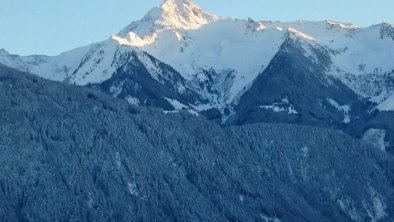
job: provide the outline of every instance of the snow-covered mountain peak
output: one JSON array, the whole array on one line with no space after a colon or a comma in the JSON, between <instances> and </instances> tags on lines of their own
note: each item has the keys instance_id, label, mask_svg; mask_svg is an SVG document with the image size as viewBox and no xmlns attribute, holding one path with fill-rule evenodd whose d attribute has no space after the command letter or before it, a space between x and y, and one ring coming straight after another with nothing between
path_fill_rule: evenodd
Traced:
<instances>
[{"instance_id":1,"label":"snow-covered mountain peak","mask_svg":"<svg viewBox=\"0 0 394 222\"><path fill-rule=\"evenodd\" d=\"M176 9L180 9L181 10L186 7L190 7L201 8L192 2L194 1L188 0L165 0L160 7L161 8L165 11L171 11Z\"/></svg>"},{"instance_id":2,"label":"snow-covered mountain peak","mask_svg":"<svg viewBox=\"0 0 394 222\"><path fill-rule=\"evenodd\" d=\"M159 7L162 11L161 17L161 21L157 21L163 26L166 27L184 29L188 30L193 29L197 29L206 24L216 21L219 17L215 15L211 14L207 12L197 5L190 0L167 0Z\"/></svg>"},{"instance_id":3,"label":"snow-covered mountain peak","mask_svg":"<svg viewBox=\"0 0 394 222\"><path fill-rule=\"evenodd\" d=\"M166 0L160 7L156 7L152 9L140 20L131 24L124 29L120 32L119 36L124 37L128 35L128 33L132 32L141 37L145 37L159 31L168 29L177 30L177 29L184 30L192 30L197 29L204 25L217 21L220 17L213 14L207 12L199 6L194 3L190 0Z\"/></svg>"}]
</instances>

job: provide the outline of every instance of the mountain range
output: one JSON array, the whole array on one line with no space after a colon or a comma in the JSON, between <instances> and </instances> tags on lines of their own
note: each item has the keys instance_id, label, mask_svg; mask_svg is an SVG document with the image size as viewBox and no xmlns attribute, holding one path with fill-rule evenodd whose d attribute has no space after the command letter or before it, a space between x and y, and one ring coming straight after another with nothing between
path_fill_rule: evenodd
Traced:
<instances>
[{"instance_id":1,"label":"mountain range","mask_svg":"<svg viewBox=\"0 0 394 222\"><path fill-rule=\"evenodd\" d=\"M0 51L0 62L8 66L33 73L48 79L80 85L105 85L108 93L126 98L131 102L151 106L151 100L159 100L163 102L154 105L167 109L187 108L199 112L215 109L219 110L223 122L236 113L243 96L255 85L259 78L268 72L278 55L288 52L288 43L292 40L299 54L318 67L329 85L337 79L360 97L373 103L373 108L386 111L393 110L393 96L394 48L394 26L384 23L365 28L359 28L354 25L326 20L321 22L298 21L291 23L264 21L244 20L221 17L207 12L189 0L167 0L159 7L151 9L141 20L132 23L108 40L66 52L54 57L42 56L30 56L24 57L11 55L4 50ZM128 83L123 79L115 78L125 72L129 78L133 70L142 70L154 82L167 88L170 84L170 90L162 95L146 95L137 91L150 87L145 83L135 79ZM322 98L324 104L328 100L344 107L352 105L335 98ZM254 104L257 106L273 106L284 98L278 98L270 103ZM279 87L286 88L287 84Z\"/></svg>"},{"instance_id":2,"label":"mountain range","mask_svg":"<svg viewBox=\"0 0 394 222\"><path fill-rule=\"evenodd\" d=\"M270 222L291 221L393 221L394 212L394 25L386 23L365 27L329 20L315 22L302 20L294 22L244 20L224 17L208 12L190 0L165 0L161 6L152 9L141 19L132 23L106 40L53 56L19 56L0 49L0 162L4 168L0 176L0 220L9 221L258 221Z\"/></svg>"},{"instance_id":3,"label":"mountain range","mask_svg":"<svg viewBox=\"0 0 394 222\"><path fill-rule=\"evenodd\" d=\"M141 20L132 23L107 40L69 51L53 57L36 55L23 57L11 54L4 50L0 50L0 63L19 70L32 73L47 79L98 89L136 105L158 107L167 111L188 110L223 125L238 125L262 122L288 123L328 127L343 130L361 139L367 131L384 131L385 150L394 150L393 126L385 124L387 117L391 120L394 110L394 25L383 23L364 28L360 28L352 24L336 22L328 20L319 22L299 21L290 23L282 22L245 20L223 17L207 12L190 0L167 0L159 7L152 8ZM366 119L374 119L376 123L372 125L366 124ZM377 117L384 115L383 121Z\"/></svg>"}]
</instances>

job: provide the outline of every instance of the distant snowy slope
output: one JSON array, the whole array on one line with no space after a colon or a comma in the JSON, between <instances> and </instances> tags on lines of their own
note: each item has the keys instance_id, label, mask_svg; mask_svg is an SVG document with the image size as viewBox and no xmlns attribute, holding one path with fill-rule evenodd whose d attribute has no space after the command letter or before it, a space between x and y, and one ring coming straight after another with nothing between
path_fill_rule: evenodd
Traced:
<instances>
[{"instance_id":1,"label":"distant snowy slope","mask_svg":"<svg viewBox=\"0 0 394 222\"><path fill-rule=\"evenodd\" d=\"M210 78L204 72L214 73L217 77L216 84L221 89L222 97L213 102L220 106L236 103L238 98L245 92L257 76L262 73L277 52L287 35L294 35L300 38L310 41L327 49L330 53L331 65L327 73L341 80L358 93L375 101L378 95L368 92L357 90L359 87L348 81L349 76L358 76L366 74L382 74L394 70L394 62L389 58L394 58L394 46L391 32L392 26L385 23L365 28L359 28L355 25L328 20L320 22L299 21L290 23L274 22L257 22L250 19L248 21L212 16L214 19L197 29L183 28L179 26L175 28L163 28L143 33L140 37L137 32L139 25L148 25L146 18L150 18L149 22L154 24L158 22L147 15L141 21L133 23L134 28L127 34L124 29L119 35L112 37L121 44L138 47L175 68L187 79L192 81L203 82ZM230 75L231 81L226 78Z\"/></svg>"},{"instance_id":2,"label":"distant snowy slope","mask_svg":"<svg viewBox=\"0 0 394 222\"><path fill-rule=\"evenodd\" d=\"M228 102L232 102L241 90L248 86L259 73L264 70L283 42L284 33L279 32L275 29L265 30L257 23L253 21L239 21L230 19L226 19L204 26L197 30L182 31L168 30L153 34L157 36L156 41L139 47L143 50L177 69L185 78L191 81L194 80L204 81L208 78L204 75L203 70L213 70L219 75L225 76L232 71L234 76L228 95ZM134 41L129 41L128 45L134 45Z\"/></svg>"},{"instance_id":3,"label":"distant snowy slope","mask_svg":"<svg viewBox=\"0 0 394 222\"><path fill-rule=\"evenodd\" d=\"M52 57L48 56L37 55L21 57L22 56L12 55L4 50L0 50L0 63L23 71L27 71L31 73L36 74L47 79L58 81L63 81L67 76L71 75L74 71L80 64L84 57L93 46L88 46L81 48L75 49L71 51L63 53L60 55Z\"/></svg>"},{"instance_id":4,"label":"distant snowy slope","mask_svg":"<svg viewBox=\"0 0 394 222\"><path fill-rule=\"evenodd\" d=\"M394 94L392 95L377 106L377 110L378 109L382 111L394 111Z\"/></svg>"}]
</instances>

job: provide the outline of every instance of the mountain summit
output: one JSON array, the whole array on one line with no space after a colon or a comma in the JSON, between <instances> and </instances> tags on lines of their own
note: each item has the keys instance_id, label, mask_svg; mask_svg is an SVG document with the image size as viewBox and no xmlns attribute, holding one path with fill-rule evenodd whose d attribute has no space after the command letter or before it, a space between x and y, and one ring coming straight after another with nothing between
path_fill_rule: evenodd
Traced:
<instances>
[{"instance_id":1,"label":"mountain summit","mask_svg":"<svg viewBox=\"0 0 394 222\"><path fill-rule=\"evenodd\" d=\"M197 29L204 25L215 21L219 19L220 17L207 12L197 5L190 0L165 0L160 7L156 7L152 9L140 20L131 24L121 31L120 36L125 35L132 32L142 37L146 36L150 34L155 31L165 29L179 29L188 30Z\"/></svg>"}]
</instances>

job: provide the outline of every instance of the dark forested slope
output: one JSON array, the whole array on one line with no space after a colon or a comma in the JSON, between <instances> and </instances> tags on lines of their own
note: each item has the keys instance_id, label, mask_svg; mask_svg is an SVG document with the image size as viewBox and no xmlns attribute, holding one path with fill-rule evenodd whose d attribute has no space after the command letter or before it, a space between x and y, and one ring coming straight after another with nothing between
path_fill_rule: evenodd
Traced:
<instances>
[{"instance_id":1,"label":"dark forested slope","mask_svg":"<svg viewBox=\"0 0 394 222\"><path fill-rule=\"evenodd\" d=\"M224 128L186 112L165 114L161 111L134 107L125 102L91 90L48 81L1 66L0 71L0 165L0 221L371 221L375 220L392 221L394 208L393 181L390 177L390 163L385 154L335 131L309 127L286 125L253 125Z\"/></svg>"}]
</instances>

